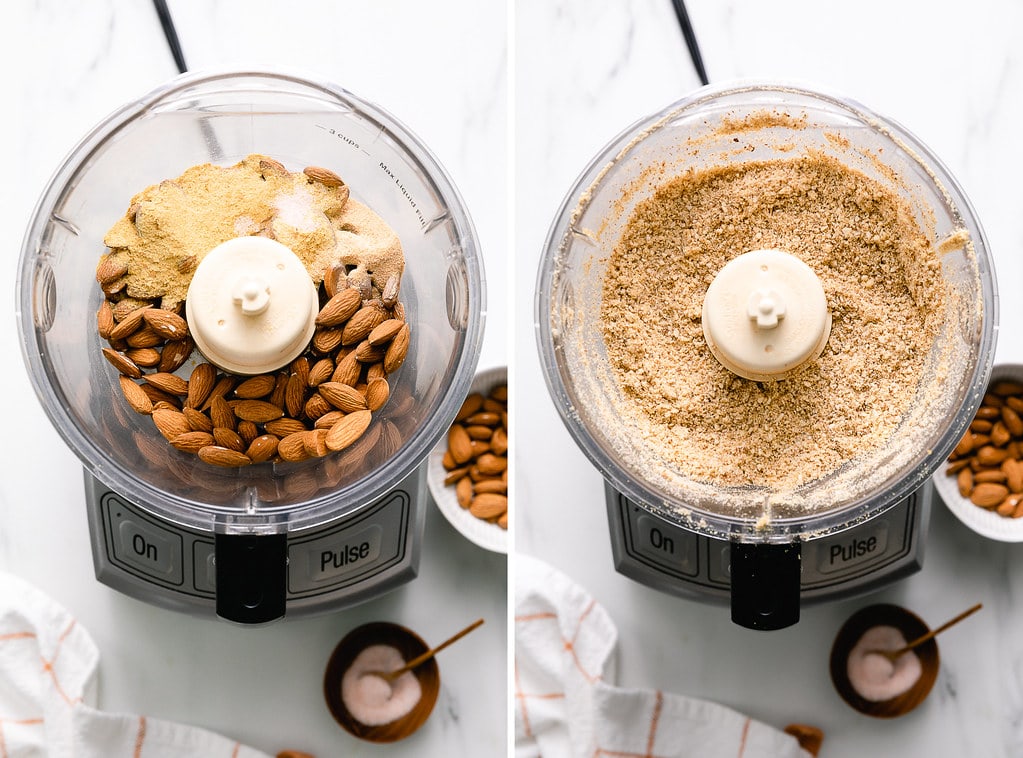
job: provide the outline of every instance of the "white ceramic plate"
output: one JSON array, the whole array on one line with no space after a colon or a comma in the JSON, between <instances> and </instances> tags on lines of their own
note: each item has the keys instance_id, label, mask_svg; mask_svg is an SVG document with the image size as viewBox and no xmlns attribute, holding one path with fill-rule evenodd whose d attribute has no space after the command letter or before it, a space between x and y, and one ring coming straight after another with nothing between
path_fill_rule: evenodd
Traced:
<instances>
[{"instance_id":1,"label":"white ceramic plate","mask_svg":"<svg viewBox=\"0 0 1023 758\"><path fill-rule=\"evenodd\" d=\"M955 477L946 474L946 467L944 463L932 477L937 493L946 506L961 522L980 535L1003 542L1023 542L1023 518L1009 518L1001 516L994 512L977 506L960 495ZM1023 364L999 364L992 369L992 381L1010 379L1023 382Z\"/></svg>"},{"instance_id":2,"label":"white ceramic plate","mask_svg":"<svg viewBox=\"0 0 1023 758\"><path fill-rule=\"evenodd\" d=\"M430 492L440 511L452 525L466 538L483 548L495 552L508 553L508 531L494 524L476 518L458 504L454 486L445 486L444 481L446 473L441 461L447 448L446 434L431 453L429 457L427 481ZM507 382L507 370L504 366L485 370L476 375L471 386L470 393L479 392L485 396L494 386Z\"/></svg>"}]
</instances>

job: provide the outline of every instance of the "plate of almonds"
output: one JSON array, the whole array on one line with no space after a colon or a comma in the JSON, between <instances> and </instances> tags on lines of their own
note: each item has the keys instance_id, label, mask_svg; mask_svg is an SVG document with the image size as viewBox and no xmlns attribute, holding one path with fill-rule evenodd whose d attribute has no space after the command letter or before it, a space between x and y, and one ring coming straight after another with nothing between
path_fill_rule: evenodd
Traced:
<instances>
[{"instance_id":1,"label":"plate of almonds","mask_svg":"<svg viewBox=\"0 0 1023 758\"><path fill-rule=\"evenodd\" d=\"M448 432L431 454L428 469L428 487L439 509L453 526L469 540L488 550L506 554L508 542L508 400L506 367L483 370L475 376L469 392Z\"/></svg>"},{"instance_id":2,"label":"plate of almonds","mask_svg":"<svg viewBox=\"0 0 1023 758\"><path fill-rule=\"evenodd\" d=\"M1000 541L1023 542L1023 364L1001 364L995 366L983 400L969 428L945 464L933 477L935 487L947 507L959 520L979 534Z\"/></svg>"}]
</instances>

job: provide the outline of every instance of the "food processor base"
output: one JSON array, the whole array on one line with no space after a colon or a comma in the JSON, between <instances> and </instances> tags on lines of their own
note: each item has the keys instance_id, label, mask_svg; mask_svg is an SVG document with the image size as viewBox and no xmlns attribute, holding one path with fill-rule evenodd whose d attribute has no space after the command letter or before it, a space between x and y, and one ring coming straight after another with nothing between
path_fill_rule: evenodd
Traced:
<instances>
[{"instance_id":1,"label":"food processor base","mask_svg":"<svg viewBox=\"0 0 1023 758\"><path fill-rule=\"evenodd\" d=\"M284 614L290 616L311 615L351 606L378 596L416 578L425 517L426 467L423 463L396 487L374 502L346 513L318 527L286 533L287 552ZM203 616L218 614L214 527L202 532L171 523L132 503L86 472L85 487L96 579L122 593L157 606ZM247 623L247 618L228 618Z\"/></svg>"},{"instance_id":2,"label":"food processor base","mask_svg":"<svg viewBox=\"0 0 1023 758\"><path fill-rule=\"evenodd\" d=\"M837 533L801 542L800 600L803 605L849 597L878 590L919 570L922 564L933 490L930 481L879 516ZM605 494L615 568L621 574L660 591L688 599L726 603L731 597L730 542L686 530L663 519L631 501L605 481Z\"/></svg>"}]
</instances>

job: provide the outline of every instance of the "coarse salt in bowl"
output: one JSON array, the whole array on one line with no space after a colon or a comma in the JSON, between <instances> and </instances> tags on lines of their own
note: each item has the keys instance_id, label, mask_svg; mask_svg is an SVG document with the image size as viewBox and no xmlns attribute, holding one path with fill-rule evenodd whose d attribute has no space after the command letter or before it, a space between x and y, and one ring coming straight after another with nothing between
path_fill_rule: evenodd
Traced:
<instances>
[{"instance_id":1,"label":"coarse salt in bowl","mask_svg":"<svg viewBox=\"0 0 1023 758\"><path fill-rule=\"evenodd\" d=\"M948 464L941 467L932 477L935 489L946 506L958 520L975 532L990 539L1005 542L1023 542L1023 519L999 515L994 509L981 508L960 494L956 476L947 474ZM1001 381L1012 381L1023 384L1023 364L997 364L993 367L989 387Z\"/></svg>"}]
</instances>

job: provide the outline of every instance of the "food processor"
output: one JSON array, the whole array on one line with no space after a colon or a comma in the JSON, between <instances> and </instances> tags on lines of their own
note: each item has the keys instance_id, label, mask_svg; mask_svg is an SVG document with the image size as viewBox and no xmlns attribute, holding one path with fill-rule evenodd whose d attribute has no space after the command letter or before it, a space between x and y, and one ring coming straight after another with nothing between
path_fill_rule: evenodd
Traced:
<instances>
[{"instance_id":1,"label":"food processor","mask_svg":"<svg viewBox=\"0 0 1023 758\"><path fill-rule=\"evenodd\" d=\"M33 386L50 420L84 466L86 498L96 574L101 582L149 603L244 624L346 607L412 580L417 574L426 503L425 459L449 426L470 386L481 347L484 316L484 279L477 236L460 196L442 167L413 133L384 110L331 83L285 72L240 70L183 75L122 108L94 128L70 153L48 184L31 218L20 258L16 306L25 359ZM102 357L95 316L103 298L95 274L106 230L123 215L134 193L201 163L231 165L253 152L273 157L293 171L321 165L343 177L353 196L383 218L400 238L406 259L400 294L411 336L405 363L389 377L390 396L360 440L342 451L298 462L274 461L236 468L217 467L171 447L146 416L132 413L118 387L118 375Z\"/></svg>"},{"instance_id":2,"label":"food processor","mask_svg":"<svg viewBox=\"0 0 1023 758\"><path fill-rule=\"evenodd\" d=\"M729 600L734 623L753 629L780 629L798 622L801 603L829 600L878 589L921 568L932 493L928 479L963 435L981 399L991 369L997 326L997 295L987 240L963 191L934 154L901 126L842 96L788 83L746 81L706 87L629 127L597 154L566 196L549 232L536 287L535 328L546 383L567 430L605 480L607 514L616 569L639 582L675 595L703 600ZM764 485L727 486L700 480L651 455L644 466L645 434L611 412L622 399L601 329L602 286L612 252L635 208L668 180L692 170L808 155L826 156L882 185L902 199L940 260L940 275L950 289L943 320L909 407L890 440L781 495ZM728 321L713 324L702 314L706 346L738 381L785 381L784 372L773 378L742 370L741 347L714 344L736 327ZM831 316L817 311L797 353L810 362L825 347ZM721 271L707 290L704 308L731 297L744 308L747 301L727 272ZM775 321L770 303L750 303L748 317ZM690 304L700 319L700 303Z\"/></svg>"}]
</instances>

